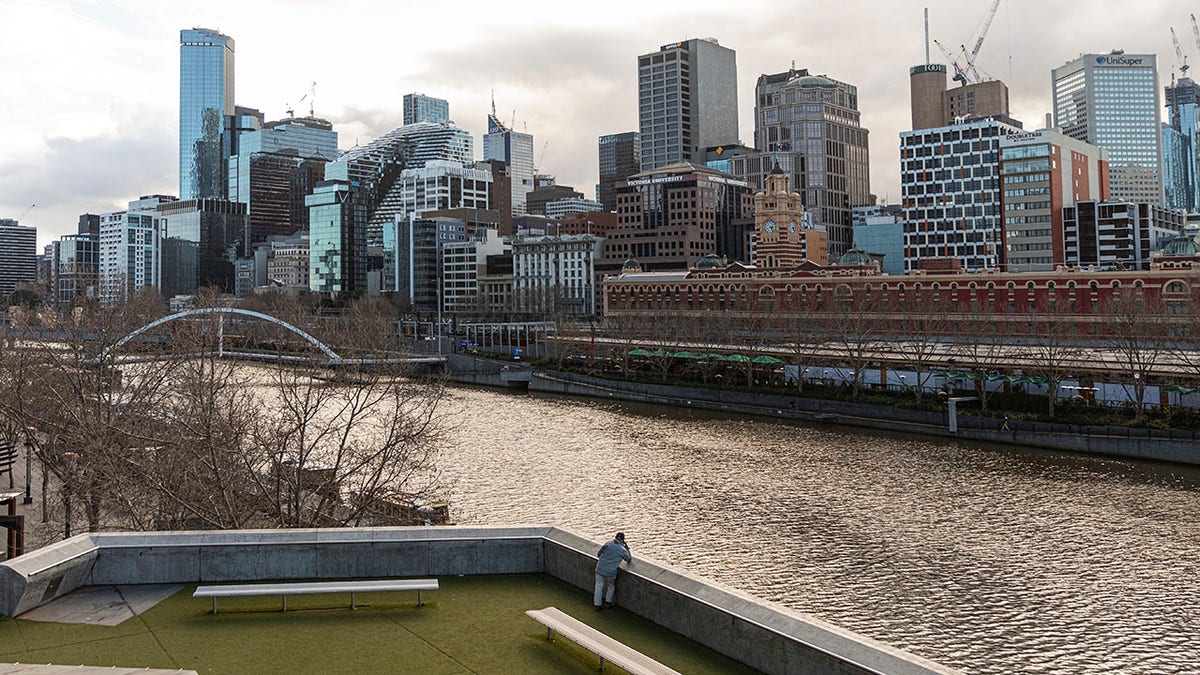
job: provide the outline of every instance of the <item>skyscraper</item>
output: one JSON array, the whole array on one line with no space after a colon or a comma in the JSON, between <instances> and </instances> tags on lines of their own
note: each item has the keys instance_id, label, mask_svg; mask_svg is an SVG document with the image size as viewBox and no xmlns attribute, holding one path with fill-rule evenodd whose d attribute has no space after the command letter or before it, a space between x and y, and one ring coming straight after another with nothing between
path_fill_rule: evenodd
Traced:
<instances>
[{"instance_id":1,"label":"skyscraper","mask_svg":"<svg viewBox=\"0 0 1200 675\"><path fill-rule=\"evenodd\" d=\"M641 141L639 132L626 132L598 137L599 163L599 186L597 197L605 210L612 211L616 206L616 184L641 171Z\"/></svg>"},{"instance_id":2,"label":"skyscraper","mask_svg":"<svg viewBox=\"0 0 1200 675\"><path fill-rule=\"evenodd\" d=\"M218 198L224 195L223 177L225 172L223 135L227 118L235 115L234 92L234 39L210 29L194 28L180 31L180 99L179 152L180 199L186 200L197 198Z\"/></svg>"},{"instance_id":3,"label":"skyscraper","mask_svg":"<svg viewBox=\"0 0 1200 675\"><path fill-rule=\"evenodd\" d=\"M0 296L4 296L13 292L19 284L34 282L37 277L37 261L36 228L29 226L21 226L16 219L0 219Z\"/></svg>"},{"instance_id":4,"label":"skyscraper","mask_svg":"<svg viewBox=\"0 0 1200 675\"><path fill-rule=\"evenodd\" d=\"M244 239L243 255L249 255L254 245L266 241L270 235L287 235L308 225L309 210L303 201L317 183L324 179L325 164L337 158L337 134L327 120L305 117L286 119L267 123L264 128L243 134L239 143L239 153L229 159L229 200L247 204L250 231Z\"/></svg>"},{"instance_id":5,"label":"skyscraper","mask_svg":"<svg viewBox=\"0 0 1200 675\"><path fill-rule=\"evenodd\" d=\"M765 175L777 166L787 173L793 190L799 193L817 228L827 231L831 259L839 258L852 244L852 207L871 204L869 180L868 131L860 125L857 86L792 68L785 72L760 75L756 87L755 120L755 145L765 152L756 163L749 154L731 159L735 176L761 186L765 185Z\"/></svg>"},{"instance_id":6,"label":"skyscraper","mask_svg":"<svg viewBox=\"0 0 1200 675\"><path fill-rule=\"evenodd\" d=\"M407 125L421 122L440 123L449 121L449 113L448 102L443 99L427 96L416 92L403 96L403 123Z\"/></svg>"},{"instance_id":7,"label":"skyscraper","mask_svg":"<svg viewBox=\"0 0 1200 675\"><path fill-rule=\"evenodd\" d=\"M639 104L639 122L642 158L641 169L647 171L686 161L704 165L706 149L728 143L735 143L739 140L738 123L736 59L734 50L720 46L714 38L684 40L662 46L659 51L638 56Z\"/></svg>"},{"instance_id":8,"label":"skyscraper","mask_svg":"<svg viewBox=\"0 0 1200 675\"><path fill-rule=\"evenodd\" d=\"M534 188L534 169L533 136L527 133L517 132L505 126L498 118L494 111L488 118L488 132L483 139L484 160L499 160L506 164L511 182L511 209L514 216L526 214L526 194Z\"/></svg>"},{"instance_id":9,"label":"skyscraper","mask_svg":"<svg viewBox=\"0 0 1200 675\"><path fill-rule=\"evenodd\" d=\"M904 270L930 269L929 258L956 258L968 271L998 269L1001 255L1002 227L1000 168L1000 136L1021 132L1016 126L994 119L968 121L947 126L901 133L901 184L904 214Z\"/></svg>"},{"instance_id":10,"label":"skyscraper","mask_svg":"<svg viewBox=\"0 0 1200 675\"><path fill-rule=\"evenodd\" d=\"M1163 162L1164 204L1167 208L1184 210L1192 214L1200 211L1200 132L1200 86L1190 78L1184 77L1165 89L1169 123L1163 127Z\"/></svg>"},{"instance_id":11,"label":"skyscraper","mask_svg":"<svg viewBox=\"0 0 1200 675\"><path fill-rule=\"evenodd\" d=\"M1162 203L1160 101L1157 80L1156 56L1152 54L1134 55L1116 51L1109 54L1086 54L1052 71L1054 123L1067 135L1108 150L1112 198L1121 201Z\"/></svg>"}]
</instances>

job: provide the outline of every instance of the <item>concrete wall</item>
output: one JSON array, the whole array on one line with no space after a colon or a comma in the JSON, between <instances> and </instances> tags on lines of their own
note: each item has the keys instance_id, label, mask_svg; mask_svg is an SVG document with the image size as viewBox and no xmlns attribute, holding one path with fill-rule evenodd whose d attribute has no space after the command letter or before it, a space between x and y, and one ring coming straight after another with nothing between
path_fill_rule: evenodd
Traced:
<instances>
[{"instance_id":1,"label":"concrete wall","mask_svg":"<svg viewBox=\"0 0 1200 675\"><path fill-rule=\"evenodd\" d=\"M447 369L450 379L460 383L486 386L523 388L527 385L531 372L530 367L516 362L510 364L493 360L458 354L452 354L447 357Z\"/></svg>"},{"instance_id":2,"label":"concrete wall","mask_svg":"<svg viewBox=\"0 0 1200 675\"><path fill-rule=\"evenodd\" d=\"M1193 438L1172 438L1171 431L1105 427L1093 427L1013 421L1008 432L998 430L1000 421L989 418L959 415L959 433L949 433L946 413L899 409L883 405L652 384L600 379L573 373L536 371L530 383L529 390L571 395L635 401L825 423L1018 445L1045 449L1200 465L1200 444Z\"/></svg>"},{"instance_id":3,"label":"concrete wall","mask_svg":"<svg viewBox=\"0 0 1200 675\"><path fill-rule=\"evenodd\" d=\"M595 553L601 544L546 525L505 527L372 528L133 533L101 533L81 535L0 564L0 614L15 616L86 585L213 582L534 573L547 573L590 593L594 583ZM955 672L938 665L801 614L637 557L618 577L617 605L767 673L895 673L900 675Z\"/></svg>"}]
</instances>

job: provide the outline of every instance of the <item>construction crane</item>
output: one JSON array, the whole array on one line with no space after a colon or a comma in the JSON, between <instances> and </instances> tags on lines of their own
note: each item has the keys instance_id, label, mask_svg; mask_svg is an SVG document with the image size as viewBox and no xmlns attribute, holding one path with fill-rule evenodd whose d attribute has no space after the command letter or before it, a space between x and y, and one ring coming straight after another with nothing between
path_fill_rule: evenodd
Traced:
<instances>
[{"instance_id":1,"label":"construction crane","mask_svg":"<svg viewBox=\"0 0 1200 675\"><path fill-rule=\"evenodd\" d=\"M980 24L979 34L972 48L969 52L964 44L960 46L965 66L955 66L956 74L953 79L965 85L984 81L980 75L975 62L984 42L1000 4L1001 0L993 0L991 7ZM950 58L948 51L938 43L939 48Z\"/></svg>"},{"instance_id":2,"label":"construction crane","mask_svg":"<svg viewBox=\"0 0 1200 675\"><path fill-rule=\"evenodd\" d=\"M310 101L309 117L314 117L315 97L315 92L316 82L314 81L311 85L309 92L303 95L298 99L297 103L302 103L306 100ZM294 108L289 102L285 109L288 117L294 117Z\"/></svg>"},{"instance_id":3,"label":"construction crane","mask_svg":"<svg viewBox=\"0 0 1200 675\"><path fill-rule=\"evenodd\" d=\"M535 165L534 172L535 174L539 172L543 162L545 154L549 144L549 140L545 141L541 150L539 154L538 159Z\"/></svg>"},{"instance_id":4,"label":"construction crane","mask_svg":"<svg viewBox=\"0 0 1200 675\"><path fill-rule=\"evenodd\" d=\"M966 74L953 55L942 43L935 39L932 42L939 48L954 70L955 74L952 79L959 82L964 85L968 83L968 79Z\"/></svg>"},{"instance_id":5,"label":"construction crane","mask_svg":"<svg viewBox=\"0 0 1200 675\"><path fill-rule=\"evenodd\" d=\"M1177 57L1181 64L1180 69L1182 76L1186 77L1188 71L1190 67L1187 62L1187 57L1183 52L1182 48L1173 27L1171 27L1170 30L1172 41Z\"/></svg>"},{"instance_id":6,"label":"construction crane","mask_svg":"<svg viewBox=\"0 0 1200 675\"><path fill-rule=\"evenodd\" d=\"M32 204L27 208L25 209L17 215L16 220L20 221L23 218L33 209L38 205Z\"/></svg>"},{"instance_id":7,"label":"construction crane","mask_svg":"<svg viewBox=\"0 0 1200 675\"><path fill-rule=\"evenodd\" d=\"M1198 50L1200 50L1200 26L1197 25L1197 20L1195 14L1191 14L1190 16L1192 27L1193 34Z\"/></svg>"}]
</instances>

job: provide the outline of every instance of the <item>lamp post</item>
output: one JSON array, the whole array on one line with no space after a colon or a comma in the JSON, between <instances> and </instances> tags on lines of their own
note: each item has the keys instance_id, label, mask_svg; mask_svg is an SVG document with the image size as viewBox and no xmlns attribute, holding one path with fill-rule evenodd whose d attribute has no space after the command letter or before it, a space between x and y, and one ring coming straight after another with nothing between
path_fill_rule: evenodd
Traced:
<instances>
[{"instance_id":1,"label":"lamp post","mask_svg":"<svg viewBox=\"0 0 1200 675\"><path fill-rule=\"evenodd\" d=\"M24 443L26 448L25 459L25 494L21 504L28 505L33 501L31 493L31 462L32 446L27 438Z\"/></svg>"},{"instance_id":2,"label":"lamp post","mask_svg":"<svg viewBox=\"0 0 1200 675\"><path fill-rule=\"evenodd\" d=\"M906 377L903 373L899 375L901 390L901 392L904 393L906 392Z\"/></svg>"}]
</instances>

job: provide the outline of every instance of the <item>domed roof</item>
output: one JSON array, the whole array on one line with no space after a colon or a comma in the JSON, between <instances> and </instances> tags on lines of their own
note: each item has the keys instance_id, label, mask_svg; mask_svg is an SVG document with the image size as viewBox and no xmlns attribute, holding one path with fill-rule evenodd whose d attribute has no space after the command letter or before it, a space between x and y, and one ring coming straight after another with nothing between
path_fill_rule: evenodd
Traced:
<instances>
[{"instance_id":1,"label":"domed roof","mask_svg":"<svg viewBox=\"0 0 1200 675\"><path fill-rule=\"evenodd\" d=\"M634 258L629 258L622 264L622 272L642 272L642 267L639 261Z\"/></svg>"},{"instance_id":2,"label":"domed roof","mask_svg":"<svg viewBox=\"0 0 1200 675\"><path fill-rule=\"evenodd\" d=\"M857 248L851 248L839 259L838 264L847 266L866 265L870 265L874 264L874 259L866 252Z\"/></svg>"},{"instance_id":3,"label":"domed roof","mask_svg":"<svg viewBox=\"0 0 1200 675\"><path fill-rule=\"evenodd\" d=\"M769 175L786 175L786 172L782 170L777 161L775 161L773 169L769 173Z\"/></svg>"},{"instance_id":4,"label":"domed roof","mask_svg":"<svg viewBox=\"0 0 1200 675\"><path fill-rule=\"evenodd\" d=\"M1163 248L1161 253L1165 256L1194 256L1200 253L1200 247L1195 238L1187 234L1182 234L1172 238Z\"/></svg>"},{"instance_id":5,"label":"domed roof","mask_svg":"<svg viewBox=\"0 0 1200 675\"><path fill-rule=\"evenodd\" d=\"M788 84L794 84L802 88L811 88L815 87L822 88L837 88L836 83L825 77L813 75L803 75L791 80Z\"/></svg>"},{"instance_id":6,"label":"domed roof","mask_svg":"<svg viewBox=\"0 0 1200 675\"><path fill-rule=\"evenodd\" d=\"M710 253L701 258L694 267L696 269L723 269L728 266L724 260L713 253Z\"/></svg>"}]
</instances>

